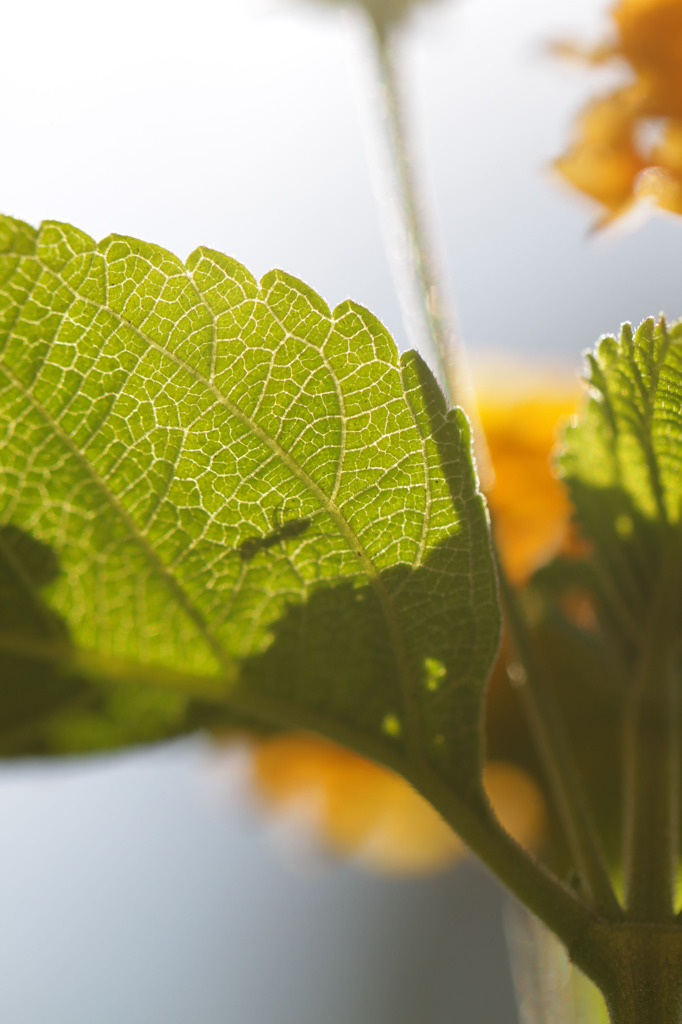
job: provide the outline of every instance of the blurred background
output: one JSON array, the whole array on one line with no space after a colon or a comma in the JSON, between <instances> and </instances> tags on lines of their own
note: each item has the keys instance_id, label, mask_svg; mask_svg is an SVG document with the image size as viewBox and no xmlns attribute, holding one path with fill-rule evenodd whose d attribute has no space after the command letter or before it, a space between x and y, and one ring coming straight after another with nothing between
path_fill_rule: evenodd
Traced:
<instances>
[{"instance_id":1,"label":"blurred background","mask_svg":"<svg viewBox=\"0 0 682 1024\"><path fill-rule=\"evenodd\" d=\"M271 822L244 794L245 756L239 750L218 763L200 738L146 751L78 763L3 765L0 778L0 1013L14 1024L321 1024L514 1024L516 1014L502 928L504 897L485 873L470 862L438 877L398 882L302 850L294 828ZM373 116L364 104L368 53L356 18L326 5L285 0L120 0L116 3L38 0L4 6L0 74L0 210L36 224L44 218L68 220L99 238L114 230L158 242L184 257L199 243L227 251L259 275L276 265L306 280L333 305L349 296L376 312L403 347L407 341L384 250L365 147ZM596 41L605 33L605 0L443 0L417 11L404 49L411 123L420 151L420 171L439 210L438 239L445 250L463 332L477 373L491 380L526 362L575 375L583 352L603 332L662 310L672 319L682 314L679 226L658 215L636 230L588 234L596 212L554 180L548 166L566 145L572 118L590 94L609 87L617 72L561 63L547 53L547 41L568 37Z\"/></svg>"}]
</instances>

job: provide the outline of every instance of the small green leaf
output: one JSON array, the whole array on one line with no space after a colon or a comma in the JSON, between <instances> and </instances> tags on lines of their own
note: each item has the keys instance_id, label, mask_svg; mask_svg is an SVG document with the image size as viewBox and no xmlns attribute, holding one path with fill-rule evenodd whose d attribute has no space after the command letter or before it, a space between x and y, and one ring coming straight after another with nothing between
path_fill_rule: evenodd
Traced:
<instances>
[{"instance_id":1,"label":"small green leaf","mask_svg":"<svg viewBox=\"0 0 682 1024\"><path fill-rule=\"evenodd\" d=\"M678 560L682 505L682 324L669 327L663 321L646 320L633 335L629 325L624 325L619 340L608 336L601 341L595 355L589 355L588 400L576 425L567 429L558 465L570 491L581 529L595 544L597 555L631 614L636 616L648 607L654 587L667 558Z\"/></svg>"},{"instance_id":2,"label":"small green leaf","mask_svg":"<svg viewBox=\"0 0 682 1024\"><path fill-rule=\"evenodd\" d=\"M483 689L497 649L499 622L486 513L472 466L468 425L459 410L449 413L432 375L414 352L400 358L388 333L370 313L348 301L331 311L308 286L276 270L257 283L244 267L218 252L200 248L184 263L160 247L115 235L98 244L70 226L46 222L38 232L7 218L0 220L0 521L26 529L57 552L62 571L49 587L52 606L68 625L78 664L117 687L135 686L138 704L157 686L170 702L168 734L208 716L194 713L196 700L214 701L216 725L234 713L275 724L317 728L393 764L406 757L428 761L462 791L480 792L480 720ZM129 709L131 736L137 713L134 699Z\"/></svg>"},{"instance_id":3,"label":"small green leaf","mask_svg":"<svg viewBox=\"0 0 682 1024\"><path fill-rule=\"evenodd\" d=\"M216 710L200 691L192 701L187 699L193 691L170 685L162 678L151 680L148 673L125 676L125 686L111 678L111 664L105 679L98 679L98 661L84 657L72 647L66 624L43 599L43 592L61 572L57 557L50 548L11 524L0 528L0 756L31 756L62 752L80 753L163 739L215 721ZM234 713L221 712L221 724L233 728L254 728L254 723Z\"/></svg>"}]
</instances>

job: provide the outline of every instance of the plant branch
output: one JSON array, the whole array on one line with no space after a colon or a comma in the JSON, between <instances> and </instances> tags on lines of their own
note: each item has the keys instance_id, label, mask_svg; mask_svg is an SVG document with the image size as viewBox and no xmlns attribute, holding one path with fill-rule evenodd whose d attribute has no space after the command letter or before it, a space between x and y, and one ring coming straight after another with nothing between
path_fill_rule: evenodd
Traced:
<instances>
[{"instance_id":1,"label":"plant branch","mask_svg":"<svg viewBox=\"0 0 682 1024\"><path fill-rule=\"evenodd\" d=\"M578 896L535 861L509 836L483 801L468 803L422 760L410 758L397 746L382 738L365 735L322 713L289 704L235 685L236 680L223 676L209 677L102 655L94 651L47 643L25 648L21 641L0 635L0 648L20 654L29 649L31 656L60 663L110 687L135 683L182 693L264 725L316 732L390 768L408 780L438 811L457 834L510 891L534 913L570 948L597 920L593 912Z\"/></svg>"},{"instance_id":2,"label":"plant branch","mask_svg":"<svg viewBox=\"0 0 682 1024\"><path fill-rule=\"evenodd\" d=\"M395 224L392 240L398 260L413 280L422 304L421 315L427 336L426 340L433 349L453 402L461 388L456 376L456 336L450 304L445 298L445 289L426 227L424 214L415 179L414 162L406 131L405 114L396 56L397 28L372 20L373 37L382 104L381 121L386 137L394 177L393 190L396 194L398 215L403 223Z\"/></svg>"},{"instance_id":3,"label":"plant branch","mask_svg":"<svg viewBox=\"0 0 682 1024\"><path fill-rule=\"evenodd\" d=\"M489 460L454 325L455 319L444 282L445 278L434 254L415 177L411 148L408 141L396 55L396 27L371 17L373 41L379 87L376 92L381 105L380 118L392 173L380 197L392 218L389 247L394 263L394 271L408 329L418 320L420 328L416 336L434 352L451 401L462 405L472 419L480 474L485 480L491 476ZM570 905L569 919L579 906L578 916L583 924L587 909L575 896L517 846L491 814L484 825L476 814L469 822L466 807L454 806L452 792L438 788L435 782L428 786L418 778L409 779L434 804L462 838L514 894L566 942L566 922L553 919L555 903ZM616 919L621 913L598 849L596 836L577 811L580 802L575 795L561 800L571 810L565 817L595 908ZM409 297L417 295L420 306L417 317L409 302ZM565 787L563 780L556 784L563 795Z\"/></svg>"},{"instance_id":4,"label":"plant branch","mask_svg":"<svg viewBox=\"0 0 682 1024\"><path fill-rule=\"evenodd\" d=\"M437 257L426 214L423 192L418 186L412 147L409 142L397 55L400 27L370 18L373 54L375 63L374 106L378 108L377 120L380 126L385 152L381 161L381 179L376 190L386 225L387 247L406 326L414 345L435 358L441 380L452 404L461 406L471 420L480 477L485 480L490 474L489 459L463 349L458 338L453 300L446 285L446 274Z\"/></svg>"},{"instance_id":5,"label":"plant branch","mask_svg":"<svg viewBox=\"0 0 682 1024\"><path fill-rule=\"evenodd\" d=\"M650 608L648 626L626 706L624 760L626 913L633 920L664 921L673 917L679 837L680 739L679 716L679 640L676 616L678 607L679 544L673 539L670 550L666 549L661 561L661 572L655 596Z\"/></svg>"},{"instance_id":6,"label":"plant branch","mask_svg":"<svg viewBox=\"0 0 682 1024\"><path fill-rule=\"evenodd\" d=\"M571 853L586 893L597 912L612 920L617 920L623 915L611 883L591 811L574 765L569 743L555 709L546 695L543 683L543 675L526 622L515 594L498 559L498 570L501 596L507 623L517 653L525 672L525 679L519 687L520 697L544 767Z\"/></svg>"},{"instance_id":7,"label":"plant branch","mask_svg":"<svg viewBox=\"0 0 682 1024\"><path fill-rule=\"evenodd\" d=\"M475 854L510 892L545 924L570 949L580 943L584 934L598 919L592 909L586 905L574 891L562 883L541 864L532 858L500 825L491 810L483 814L479 808L471 808L444 782L426 767L405 775L415 787L438 811Z\"/></svg>"}]
</instances>

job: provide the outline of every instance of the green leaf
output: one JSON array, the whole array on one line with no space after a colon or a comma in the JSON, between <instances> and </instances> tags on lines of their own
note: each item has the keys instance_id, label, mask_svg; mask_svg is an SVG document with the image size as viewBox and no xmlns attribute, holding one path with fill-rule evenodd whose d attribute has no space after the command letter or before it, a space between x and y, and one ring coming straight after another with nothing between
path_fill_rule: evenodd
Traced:
<instances>
[{"instance_id":1,"label":"green leaf","mask_svg":"<svg viewBox=\"0 0 682 1024\"><path fill-rule=\"evenodd\" d=\"M682 504L682 323L668 327L663 320L655 324L651 319L643 322L634 335L629 325L623 325L619 341L613 337L602 338L595 355L588 356L588 400L577 424L567 429L558 465L570 491L581 529L594 542L598 558L611 579L612 591L634 619L648 608L662 570L670 560L678 562Z\"/></svg>"},{"instance_id":2,"label":"green leaf","mask_svg":"<svg viewBox=\"0 0 682 1024\"><path fill-rule=\"evenodd\" d=\"M232 713L254 720L317 729L391 764L427 760L462 791L479 792L481 696L498 644L499 619L486 513L472 466L468 425L460 411L449 412L431 374L415 352L400 357L388 333L367 310L345 301L332 312L308 286L276 270L257 283L244 267L218 252L198 248L185 263L157 246L116 235L97 243L71 226L46 222L39 231L7 218L0 220L0 521L27 530L57 553L62 571L48 586L52 608L67 622L79 667L144 701L153 690L176 701L166 723L169 734L206 720L218 725ZM196 712L198 699L215 706L214 716ZM61 730L58 750L71 747Z\"/></svg>"},{"instance_id":3,"label":"green leaf","mask_svg":"<svg viewBox=\"0 0 682 1024\"><path fill-rule=\"evenodd\" d=\"M12 649L0 649L0 752L24 753L38 730L56 714L81 703L90 688L82 678L62 672L57 659L47 663L35 654L35 647L45 643L63 652L67 660L70 646L64 622L41 600L40 591L57 576L58 566L52 551L13 525L0 526L0 633L12 639Z\"/></svg>"},{"instance_id":4,"label":"green leaf","mask_svg":"<svg viewBox=\"0 0 682 1024\"><path fill-rule=\"evenodd\" d=\"M168 680L150 678L148 669L143 680L130 677L130 666L126 666L125 685L112 686L112 664L108 664L108 686L96 685L78 667L85 668L97 678L99 665L73 649L65 622L43 601L42 592L61 572L55 552L12 524L0 527L0 744L0 756L31 756L62 752L90 752L167 738L215 720L215 708L200 698L188 701L194 681L184 680L184 690L168 685ZM252 730L258 725L232 710L221 714L221 725Z\"/></svg>"}]
</instances>

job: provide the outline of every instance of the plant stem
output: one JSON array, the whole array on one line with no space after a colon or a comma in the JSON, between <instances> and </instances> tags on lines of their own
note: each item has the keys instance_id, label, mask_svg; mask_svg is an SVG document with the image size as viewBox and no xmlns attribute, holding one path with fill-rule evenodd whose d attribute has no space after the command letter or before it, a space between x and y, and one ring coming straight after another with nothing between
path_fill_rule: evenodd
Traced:
<instances>
[{"instance_id":1,"label":"plant stem","mask_svg":"<svg viewBox=\"0 0 682 1024\"><path fill-rule=\"evenodd\" d=\"M611 883L590 808L574 764L571 750L557 713L545 691L542 671L517 597L506 577L503 567L498 563L498 573L501 596L508 626L519 657L525 671L525 680L519 688L521 699L546 772L562 825L586 894L597 912L612 920L617 920L623 915Z\"/></svg>"},{"instance_id":2,"label":"plant stem","mask_svg":"<svg viewBox=\"0 0 682 1024\"><path fill-rule=\"evenodd\" d=\"M671 965L673 971L679 968L666 963L665 970L652 971L645 984L631 984L615 990L613 997L607 999L610 1024L679 1024L682 1017L682 1001L676 985L671 986Z\"/></svg>"},{"instance_id":3,"label":"plant stem","mask_svg":"<svg viewBox=\"0 0 682 1024\"><path fill-rule=\"evenodd\" d=\"M628 917L638 920L660 921L670 919L674 912L675 878L677 836L679 756L678 717L675 695L677 681L669 667L658 666L655 681L644 663L626 711L625 771L624 778L626 797L625 845L626 855L626 908ZM654 682L648 692L645 685Z\"/></svg>"},{"instance_id":4,"label":"plant stem","mask_svg":"<svg viewBox=\"0 0 682 1024\"><path fill-rule=\"evenodd\" d=\"M455 355L456 336L450 304L445 298L445 289L428 234L415 178L413 157L407 139L404 107L396 57L397 27L371 20L380 86L381 120L386 136L394 178L393 189L397 199L396 207L402 223L396 224L393 233L397 259L412 279L422 305L422 340L433 349L453 403L461 386L456 378Z\"/></svg>"},{"instance_id":5,"label":"plant stem","mask_svg":"<svg viewBox=\"0 0 682 1024\"><path fill-rule=\"evenodd\" d=\"M397 29L388 23L370 18L380 87L377 91L381 104L381 121L388 146L392 176L387 189L393 196L393 226L390 249L395 261L398 291L405 307L405 296L417 293L421 304L421 339L425 336L436 357L451 400L463 404L470 416L475 408L454 326L454 315L426 227L405 126L405 118L395 52ZM622 913L612 888L586 804L573 773L566 779L563 768L569 761L552 753L559 729L548 735L547 728L552 716L539 695L532 698L532 718L548 767L548 771L578 865L595 908L615 920ZM527 905L531 906L532 892L521 895L480 848L480 843L467 836L460 820L455 827L461 836ZM474 412L474 432L480 469L484 478L490 473L487 450ZM409 329L415 318L409 305L405 312Z\"/></svg>"},{"instance_id":6,"label":"plant stem","mask_svg":"<svg viewBox=\"0 0 682 1024\"><path fill-rule=\"evenodd\" d=\"M417 185L412 147L409 143L397 56L400 27L369 16L376 71L374 94L385 152L381 161L381 181L377 191L386 224L387 244L396 287L408 332L414 345L434 358L451 404L463 407L471 421L480 477L485 480L490 473L487 450L463 349L458 339L453 301L446 284L446 275L437 256L431 233L428 229L422 190Z\"/></svg>"},{"instance_id":7,"label":"plant stem","mask_svg":"<svg viewBox=\"0 0 682 1024\"><path fill-rule=\"evenodd\" d=\"M591 909L572 891L531 858L503 829L482 799L465 800L422 760L409 757L395 744L347 726L332 716L235 686L235 680L228 677L208 677L101 655L97 652L49 644L28 649L33 657L59 662L101 684L119 686L133 683L190 695L216 708L221 707L233 716L233 725L258 723L281 728L313 731L385 765L404 777L434 806L458 835L511 892L546 924L571 949L598 920ZM8 637L9 650L23 653L23 648ZM4 638L0 637L0 645L4 647Z\"/></svg>"},{"instance_id":8,"label":"plant stem","mask_svg":"<svg viewBox=\"0 0 682 1024\"><path fill-rule=\"evenodd\" d=\"M611 1024L679 1024L682 1019L682 975L680 968L682 953L682 930L674 925L623 922L615 925L598 925L586 933L587 944L578 952L577 962L584 957L588 960L587 972L599 986L606 1000Z\"/></svg>"},{"instance_id":9,"label":"plant stem","mask_svg":"<svg viewBox=\"0 0 682 1024\"><path fill-rule=\"evenodd\" d=\"M678 545L673 543L663 556L658 587L650 609L648 626L626 706L624 756L626 912L634 920L664 921L673 918L679 835L680 732L679 727L679 636L675 619L679 603L677 596L679 565Z\"/></svg>"},{"instance_id":10,"label":"plant stem","mask_svg":"<svg viewBox=\"0 0 682 1024\"><path fill-rule=\"evenodd\" d=\"M502 827L491 812L483 813L477 808L468 807L448 785L423 765L418 771L407 769L404 774L414 786L439 812L469 847L510 892L558 936L570 951L597 920L594 913L573 890L564 885L540 864L530 857Z\"/></svg>"},{"instance_id":11,"label":"plant stem","mask_svg":"<svg viewBox=\"0 0 682 1024\"><path fill-rule=\"evenodd\" d=\"M312 731L385 765L404 777L433 805L461 838L507 888L568 945L578 938L595 919L593 912L577 896L528 855L503 829L483 802L467 802L423 762L405 756L395 744L362 733L315 709L297 706L235 686L231 679L198 676L116 658L109 658L87 650L71 650L69 662L73 669L118 686L128 681L192 695L236 714L236 721L245 720L282 728ZM56 652L46 647L39 655L48 660L56 656Z\"/></svg>"}]
</instances>

